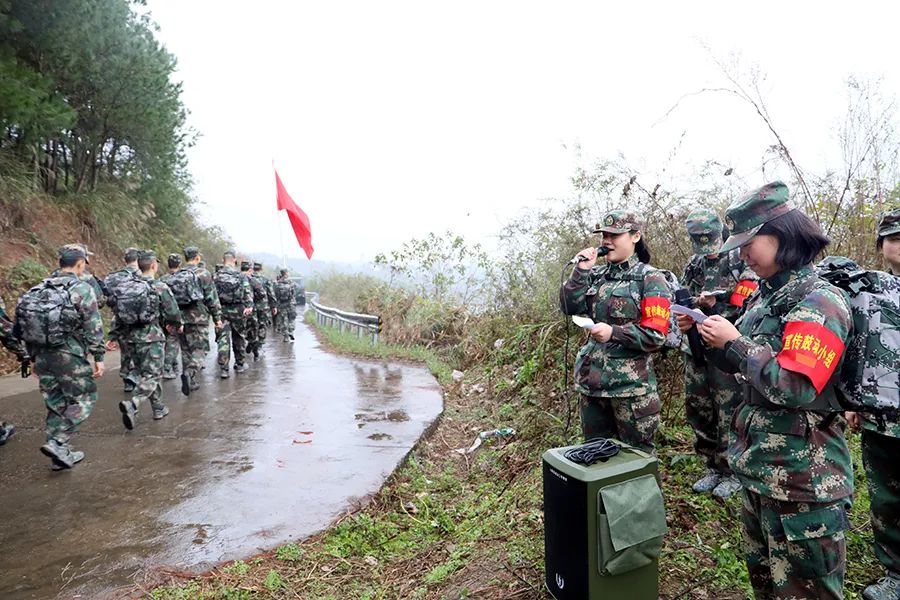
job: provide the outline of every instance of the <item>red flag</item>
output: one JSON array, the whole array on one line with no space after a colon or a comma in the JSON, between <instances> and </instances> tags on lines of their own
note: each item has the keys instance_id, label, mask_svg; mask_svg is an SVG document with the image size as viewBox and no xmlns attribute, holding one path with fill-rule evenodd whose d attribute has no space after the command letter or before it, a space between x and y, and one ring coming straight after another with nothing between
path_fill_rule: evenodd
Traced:
<instances>
[{"instance_id":1,"label":"red flag","mask_svg":"<svg viewBox=\"0 0 900 600\"><path fill-rule=\"evenodd\" d=\"M298 242L310 260L314 251L311 240L311 230L308 217L304 211L300 209L290 196L284 186L276 170L275 171L275 177L277 192L277 209L286 211Z\"/></svg>"}]
</instances>

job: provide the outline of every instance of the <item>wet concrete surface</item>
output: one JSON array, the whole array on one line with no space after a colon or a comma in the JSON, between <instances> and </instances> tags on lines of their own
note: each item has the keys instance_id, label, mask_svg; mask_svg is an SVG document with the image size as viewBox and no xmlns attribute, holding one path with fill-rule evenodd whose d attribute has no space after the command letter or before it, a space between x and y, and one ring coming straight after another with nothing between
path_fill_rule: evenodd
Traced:
<instances>
[{"instance_id":1,"label":"wet concrete surface","mask_svg":"<svg viewBox=\"0 0 900 600\"><path fill-rule=\"evenodd\" d=\"M149 406L142 407L135 431L125 432L117 405L125 397L117 371L110 371L100 380L98 405L73 440L73 447L85 451L86 459L70 471L54 472L38 449L43 442L44 406L36 390L6 395L37 384L6 379L0 382L0 416L17 424L18 431L0 451L0 599L119 597L124 587L154 579L152 574L171 569L199 572L221 561L239 558L314 534L377 489L442 410L441 388L425 368L335 356L322 350L308 327L298 321L295 344L286 344L270 334L262 359L247 372L220 381L212 352L202 375L202 387L187 398L179 393L180 380L164 381L164 400L172 411L163 421L152 421Z\"/></svg>"}]
</instances>

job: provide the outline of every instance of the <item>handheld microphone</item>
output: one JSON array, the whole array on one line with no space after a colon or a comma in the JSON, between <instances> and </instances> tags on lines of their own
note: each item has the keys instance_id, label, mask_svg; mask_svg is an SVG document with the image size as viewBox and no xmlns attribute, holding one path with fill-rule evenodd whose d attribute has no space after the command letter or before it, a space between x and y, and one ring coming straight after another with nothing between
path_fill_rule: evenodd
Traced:
<instances>
[{"instance_id":1,"label":"handheld microphone","mask_svg":"<svg viewBox=\"0 0 900 600\"><path fill-rule=\"evenodd\" d=\"M606 247L597 247L597 258L602 257L606 255L610 252L610 249ZM567 263L571 265L580 263L582 261L587 260L587 258L579 254L571 260Z\"/></svg>"}]
</instances>

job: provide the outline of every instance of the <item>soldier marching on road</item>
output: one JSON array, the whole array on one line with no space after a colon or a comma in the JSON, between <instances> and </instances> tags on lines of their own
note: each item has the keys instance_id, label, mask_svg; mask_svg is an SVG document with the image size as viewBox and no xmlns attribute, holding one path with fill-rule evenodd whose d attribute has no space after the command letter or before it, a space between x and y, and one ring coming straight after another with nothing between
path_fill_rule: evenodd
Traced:
<instances>
[{"instance_id":1,"label":"soldier marching on road","mask_svg":"<svg viewBox=\"0 0 900 600\"><path fill-rule=\"evenodd\" d=\"M116 296L120 283L139 275L138 260L139 249L130 246L124 251L123 259L125 266L121 269L108 274L104 280L104 286L107 291L107 303L115 314ZM134 390L137 379L133 358L129 353L131 348L127 344L120 349L120 364L119 375L123 382L123 390L128 393ZM116 329L114 320L111 329Z\"/></svg>"},{"instance_id":2,"label":"soldier marching on road","mask_svg":"<svg viewBox=\"0 0 900 600\"><path fill-rule=\"evenodd\" d=\"M116 305L116 338L120 346L130 346L130 352L134 358L138 379L132 398L121 401L119 405L124 426L130 430L134 428L138 411L144 401L149 401L155 421L164 418L169 412L162 400L162 379L165 351L166 331L180 333L182 329L182 317L176 301L169 287L155 278L158 271L158 261L154 251L140 251L138 262L141 275L122 283Z\"/></svg>"},{"instance_id":3,"label":"soldier marching on road","mask_svg":"<svg viewBox=\"0 0 900 600\"><path fill-rule=\"evenodd\" d=\"M39 378L39 387L47 409L46 426L46 441L40 451L51 459L53 470L69 469L84 458L84 453L70 448L70 437L90 415L97 399L96 378L103 376L105 351L101 318L92 286L82 279L88 256L86 249L79 245L67 245L59 251L59 271L24 294L18 301L14 334L25 343L28 353L34 360L34 369ZM93 356L93 369L88 359Z\"/></svg>"},{"instance_id":4,"label":"soldier marching on road","mask_svg":"<svg viewBox=\"0 0 900 600\"><path fill-rule=\"evenodd\" d=\"M202 367L204 358L209 349L209 320L213 320L217 334L224 328L221 305L215 283L210 272L200 265L203 258L197 246L187 246L183 251L185 266L173 277L169 279L169 283L181 311L184 327L180 339L182 358L182 394L189 395L191 391L199 388L198 374Z\"/></svg>"},{"instance_id":5,"label":"soldier marching on road","mask_svg":"<svg viewBox=\"0 0 900 600\"><path fill-rule=\"evenodd\" d=\"M266 289L261 280L253 276L252 265L249 261L242 261L240 267L242 276L246 278L251 287L254 305L254 310L247 318L247 353L253 355L255 361L259 359L261 346L261 338L264 339L265 335L264 331L265 325L260 319L260 314L268 315L269 308Z\"/></svg>"},{"instance_id":6,"label":"soldier marching on road","mask_svg":"<svg viewBox=\"0 0 900 600\"><path fill-rule=\"evenodd\" d=\"M236 267L236 254L232 251L226 251L223 255L223 266L215 276L215 282L222 309L224 326L217 331L216 339L218 350L218 362L220 369L220 377L224 379L229 378L229 362L233 351L235 360L234 369L237 374L246 371L247 367L245 363L248 319L254 312L253 292L248 277L242 276Z\"/></svg>"},{"instance_id":7,"label":"soldier marching on road","mask_svg":"<svg viewBox=\"0 0 900 600\"><path fill-rule=\"evenodd\" d=\"M23 344L13 334L13 323L7 314L4 301L0 297L0 344L15 355L23 367L23 376L26 376L30 367L30 359ZM0 445L5 444L9 438L15 431L15 426L11 423L0 420Z\"/></svg>"},{"instance_id":8,"label":"soldier marching on road","mask_svg":"<svg viewBox=\"0 0 900 600\"><path fill-rule=\"evenodd\" d=\"M295 285L289 278L289 271L283 267L279 272L274 288L274 292L277 304L275 313L275 330L276 334L281 334L284 342L293 341L296 315L296 297L297 289Z\"/></svg>"},{"instance_id":9,"label":"soldier marching on road","mask_svg":"<svg viewBox=\"0 0 900 600\"><path fill-rule=\"evenodd\" d=\"M268 327L272 325L273 318L277 311L277 302L274 293L274 288L272 282L262 274L263 265L259 262L254 262L252 278L261 283L265 291L265 303L257 302L255 307L256 315L259 326L257 333L258 343L260 349L267 338L267 333Z\"/></svg>"},{"instance_id":10,"label":"soldier marching on road","mask_svg":"<svg viewBox=\"0 0 900 600\"><path fill-rule=\"evenodd\" d=\"M176 371L178 362L180 347L180 339L182 334L177 331L170 331L166 329L165 355L162 378L168 380L175 379L177 375ZM169 272L160 278L162 282L168 285L173 280L173 276L180 270L181 262L181 256L178 254L170 254L167 258L167 267Z\"/></svg>"}]
</instances>

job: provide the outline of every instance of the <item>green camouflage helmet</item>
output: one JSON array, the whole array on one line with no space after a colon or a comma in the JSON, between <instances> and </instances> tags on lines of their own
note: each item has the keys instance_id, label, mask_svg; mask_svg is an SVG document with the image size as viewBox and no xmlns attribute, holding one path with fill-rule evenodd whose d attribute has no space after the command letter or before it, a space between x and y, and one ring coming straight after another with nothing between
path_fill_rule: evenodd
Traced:
<instances>
[{"instance_id":1,"label":"green camouflage helmet","mask_svg":"<svg viewBox=\"0 0 900 600\"><path fill-rule=\"evenodd\" d=\"M722 224L718 216L714 211L707 209L699 209L690 213L686 221L687 230L691 238L694 253L700 255L718 254L721 238Z\"/></svg>"},{"instance_id":2,"label":"green camouflage helmet","mask_svg":"<svg viewBox=\"0 0 900 600\"><path fill-rule=\"evenodd\" d=\"M797 208L789 198L788 188L782 181L775 181L750 192L732 203L726 211L725 224L733 232L718 251L724 253L748 243L758 232L764 224Z\"/></svg>"},{"instance_id":3,"label":"green camouflage helmet","mask_svg":"<svg viewBox=\"0 0 900 600\"><path fill-rule=\"evenodd\" d=\"M896 208L885 212L882 216L878 226L877 234L879 238L885 237L893 234L900 233L900 208Z\"/></svg>"},{"instance_id":4,"label":"green camouflage helmet","mask_svg":"<svg viewBox=\"0 0 900 600\"><path fill-rule=\"evenodd\" d=\"M632 231L643 231L644 225L644 220L637 212L629 210L614 210L606 213L602 222L595 225L595 227L592 233L604 233L620 234Z\"/></svg>"}]
</instances>

